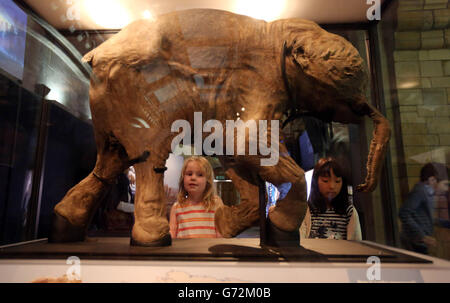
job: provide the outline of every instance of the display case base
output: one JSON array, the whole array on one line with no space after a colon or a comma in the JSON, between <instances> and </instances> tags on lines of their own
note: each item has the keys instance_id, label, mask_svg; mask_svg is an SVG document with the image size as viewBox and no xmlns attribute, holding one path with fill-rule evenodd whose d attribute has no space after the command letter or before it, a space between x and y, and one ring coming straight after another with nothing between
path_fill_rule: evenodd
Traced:
<instances>
[{"instance_id":1,"label":"display case base","mask_svg":"<svg viewBox=\"0 0 450 303\"><path fill-rule=\"evenodd\" d=\"M217 261L232 261L241 260L253 262L265 261L292 262L366 262L370 256L378 257L383 263L430 263L431 261L391 250L374 246L371 243L340 240L312 239L304 239L299 247L292 247L260 246L260 240L255 238L213 239L172 239L172 246L162 247L150 247L130 246L130 237L88 237L85 241L68 243L50 243L45 239L28 243L20 243L13 245L0 247L0 259L10 258L17 259L66 259L71 256L76 256L82 259L140 260Z\"/></svg>"}]
</instances>

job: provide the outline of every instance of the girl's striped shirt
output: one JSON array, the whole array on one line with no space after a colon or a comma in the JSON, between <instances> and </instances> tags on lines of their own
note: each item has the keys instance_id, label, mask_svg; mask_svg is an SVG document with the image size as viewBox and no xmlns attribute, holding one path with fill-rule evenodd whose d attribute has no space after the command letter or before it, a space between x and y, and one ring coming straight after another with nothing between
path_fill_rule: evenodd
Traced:
<instances>
[{"instance_id":1,"label":"girl's striped shirt","mask_svg":"<svg viewBox=\"0 0 450 303\"><path fill-rule=\"evenodd\" d=\"M214 219L215 211L213 210L207 211L205 208L203 203L199 203L195 204L188 202L183 203L182 207L178 202L173 205L175 212L177 224L178 227L176 237L179 238L216 238L216 229L214 223Z\"/></svg>"},{"instance_id":2,"label":"girl's striped shirt","mask_svg":"<svg viewBox=\"0 0 450 303\"><path fill-rule=\"evenodd\" d=\"M353 213L353 205L349 205L346 210L346 213L342 215L337 213L336 213L334 209L327 209L325 213L317 213L311 212L311 229L310 233L309 238L319 238L336 239L340 239L347 240L347 227L351 217Z\"/></svg>"}]
</instances>

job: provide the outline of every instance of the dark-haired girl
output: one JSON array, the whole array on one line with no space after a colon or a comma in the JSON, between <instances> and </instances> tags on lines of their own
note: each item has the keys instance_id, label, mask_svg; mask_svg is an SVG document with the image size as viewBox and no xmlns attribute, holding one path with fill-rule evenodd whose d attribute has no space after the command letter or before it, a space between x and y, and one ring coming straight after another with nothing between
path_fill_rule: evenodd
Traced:
<instances>
[{"instance_id":1,"label":"dark-haired girl","mask_svg":"<svg viewBox=\"0 0 450 303\"><path fill-rule=\"evenodd\" d=\"M349 200L347 189L347 184L342 169L335 159L331 158L321 158L315 166L311 184L311 192L308 201L308 208L304 219L300 229L300 238L320 238L331 239L354 240L362 240L361 231L357 211Z\"/></svg>"}]
</instances>

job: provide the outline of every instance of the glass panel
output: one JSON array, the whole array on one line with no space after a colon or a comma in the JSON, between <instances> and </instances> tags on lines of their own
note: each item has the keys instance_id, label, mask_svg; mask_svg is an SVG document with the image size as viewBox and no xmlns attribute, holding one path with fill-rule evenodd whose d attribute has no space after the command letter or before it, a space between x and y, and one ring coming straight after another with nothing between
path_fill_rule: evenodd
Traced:
<instances>
[{"instance_id":1,"label":"glass panel","mask_svg":"<svg viewBox=\"0 0 450 303\"><path fill-rule=\"evenodd\" d=\"M419 252L426 253L443 258L450 259L449 200L448 183L450 152L449 130L450 120L449 110L450 102L450 72L448 68L450 57L448 33L449 29L448 18L448 9L445 2L432 4L426 1L395 1L385 13L378 27L381 55L381 64L382 78L387 114L392 126L392 138L390 143L392 176L393 175L397 217L399 246ZM431 173L427 173L427 163L432 163ZM422 198L417 198L418 193L423 193ZM436 177L438 182L433 179L428 177Z\"/></svg>"},{"instance_id":2,"label":"glass panel","mask_svg":"<svg viewBox=\"0 0 450 303\"><path fill-rule=\"evenodd\" d=\"M357 192L354 187L363 182L366 175L366 162L373 129L372 121L366 117L361 124L345 124L324 122L305 115L283 126L280 140L295 163L307 173L307 187L310 194L312 168L321 157L334 156L348 171L349 195L359 214L363 239L402 246L409 231L405 227L405 218L397 215L406 212L410 194L420 180L421 168L431 161L436 169L436 185L429 200L431 224L425 234L436 240L436 245L426 246L422 240L433 241L418 232L420 246L433 255L449 258L449 209L448 176L450 141L449 119L450 89L448 18L448 8L439 2L400 0L388 4L378 25L358 25L344 30L331 26L326 29L345 38L354 45L363 59L369 75L369 82L365 92L368 102L382 111L391 123L392 134L382 180L371 194ZM170 141L162 143L173 132L169 118L178 118L193 127L182 148L207 156L215 175L214 186L226 206L242 206L249 197L238 191L252 190L250 199L259 200L255 188L257 172L272 180L278 171L266 172L260 163L247 163L238 157L238 166L228 157L217 157L216 145L204 147L204 123L218 118L225 136L226 120L240 121L259 111L254 106L268 100L268 95L256 95L247 105L244 96L255 89L287 84L266 74L255 72L265 53L258 48L246 49L248 45L259 42L257 35L249 35L246 45L239 45L242 38L229 19L219 23L221 16L204 16L210 26L199 28L193 21L193 11L175 17L177 31L171 39L159 41L165 57L159 60L149 58L136 69L128 68L148 53L140 53L133 60L107 71L113 86L93 97L108 95L108 105L96 110L102 118L96 121L98 142L122 146L130 157L139 160L149 146L151 163L137 163L120 174L118 183L95 177L112 188L106 191L90 227L90 235L109 234L128 236L134 220L134 201L148 201L163 214L165 208L153 201L162 201L162 185L168 201L165 215L170 220L170 211L177 198L183 156L176 157ZM60 13L64 29L58 30L34 18L21 18L19 23L26 27L26 34L15 45L24 47L23 65L19 55L7 67L3 59L0 95L0 195L1 242L8 243L28 239L33 234L42 237L48 236L53 208L71 188L91 172L95 161L95 143L89 105L89 94L91 65L103 63L94 60L89 64L80 63L82 56L110 40L119 30L82 30L74 5L64 12L60 1L52 4L56 14ZM276 186L267 182L259 184L266 192L266 217L270 208L295 190L285 180ZM142 17L152 20L155 16L184 8L154 5L155 15L148 11ZM233 164L241 184L233 184L227 171ZM126 51L131 44L107 50L118 56ZM284 123L289 116L275 105L273 109ZM303 218L307 207L304 200L298 217ZM275 73L282 73L278 60L272 68ZM135 178L140 178L147 188L140 190ZM223 87L238 87L223 95ZM38 227L28 226L31 217ZM288 61L288 68L296 68L295 63ZM139 106L122 106L135 101ZM164 179L156 187L154 179ZM254 26L262 25L264 21L255 21ZM103 122L105 115L113 120ZM255 236L255 225L249 234ZM171 156L164 164L166 154ZM222 148L226 155L225 140ZM165 166L169 169L162 175Z\"/></svg>"},{"instance_id":3,"label":"glass panel","mask_svg":"<svg viewBox=\"0 0 450 303\"><path fill-rule=\"evenodd\" d=\"M95 164L96 156L96 149L93 131L92 122L81 119L76 117L56 102L49 102L49 113L46 134L46 147L44 159L43 176L43 183L40 201L40 207L38 227L38 238L44 238L48 236L50 230L53 208L75 184L79 182L91 172Z\"/></svg>"},{"instance_id":4,"label":"glass panel","mask_svg":"<svg viewBox=\"0 0 450 303\"><path fill-rule=\"evenodd\" d=\"M0 51L1 55L0 110L0 229L0 243L9 243L33 239L37 236L39 223L46 225L47 232L39 233L40 237L47 237L49 221L48 209L57 203L46 194L49 192L68 189L81 180L79 176L75 177L83 167L77 159L85 153L80 153L67 160L66 165L59 166L60 172L47 179L44 185L42 172L56 163L64 155L63 150L68 149L74 153L78 150L88 151L88 142L81 142L80 136L93 139L92 125L87 123L88 131L78 128L78 133L71 133L68 129L75 131L73 123L77 125L90 116L88 99L89 75L80 65L76 52L72 54L65 44L57 44L58 37L51 34L51 28L44 29L47 25L28 15L11 0L1 2L2 24L0 30L1 40ZM47 117L47 108L42 101L43 97L55 100L66 115L65 119L55 120L55 110L51 109ZM58 129L61 133L65 132L65 147L57 146L53 136L54 129ZM67 187L63 187L68 178L72 181ZM50 159L44 158L47 151L47 155L56 156ZM47 139L47 127L51 129ZM40 212L44 217L39 220ZM53 126L54 121L59 125ZM95 160L95 148L93 156Z\"/></svg>"},{"instance_id":5,"label":"glass panel","mask_svg":"<svg viewBox=\"0 0 450 303\"><path fill-rule=\"evenodd\" d=\"M1 161L1 172L0 185L2 189L2 194L0 195L1 235L1 243L5 244L8 243L22 241L27 238L28 212L30 208L29 202L32 194L32 190L37 144L37 138L41 105L40 98L25 90L18 87L17 84L1 75L1 84L0 121L1 125L0 129L1 147L0 157Z\"/></svg>"}]
</instances>

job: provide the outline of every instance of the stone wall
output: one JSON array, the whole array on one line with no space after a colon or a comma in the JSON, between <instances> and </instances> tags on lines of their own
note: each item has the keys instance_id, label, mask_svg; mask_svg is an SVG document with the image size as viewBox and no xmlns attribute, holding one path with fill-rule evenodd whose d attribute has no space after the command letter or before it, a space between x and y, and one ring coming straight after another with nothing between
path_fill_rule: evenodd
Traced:
<instances>
[{"instance_id":1,"label":"stone wall","mask_svg":"<svg viewBox=\"0 0 450 303\"><path fill-rule=\"evenodd\" d=\"M399 208L407 193L419 179L420 171L423 164L431 161L449 164L450 160L450 4L448 0L398 0L397 23L394 35L394 48L395 76L397 89L399 120L393 123L400 123L402 146L405 158L406 170L406 176L399 176L397 169L400 162L397 158L393 165L397 204ZM434 226L434 236L437 240L437 247L430 247L430 253L435 256L450 259L450 229ZM400 191L398 185L402 182L402 178L407 178L406 185ZM399 138L395 138L397 145L391 144L391 153L395 154L392 148L398 148Z\"/></svg>"},{"instance_id":2,"label":"stone wall","mask_svg":"<svg viewBox=\"0 0 450 303\"><path fill-rule=\"evenodd\" d=\"M407 168L408 183L410 188L417 182L422 164L429 161L449 163L450 137L450 5L448 0L400 0L397 13L397 27L395 33L395 49L394 56L396 81L405 157Z\"/></svg>"}]
</instances>

